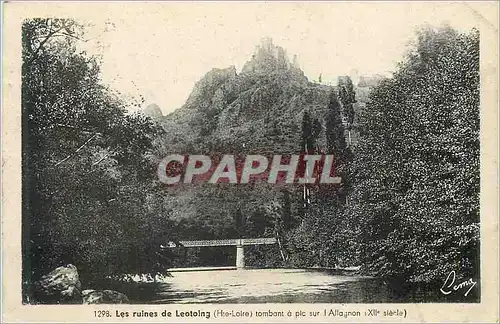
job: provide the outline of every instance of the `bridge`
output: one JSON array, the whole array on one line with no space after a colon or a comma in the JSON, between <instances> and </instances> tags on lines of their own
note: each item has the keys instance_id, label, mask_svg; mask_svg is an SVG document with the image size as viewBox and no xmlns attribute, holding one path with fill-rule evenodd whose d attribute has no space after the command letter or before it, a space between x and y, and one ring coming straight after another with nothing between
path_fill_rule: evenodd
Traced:
<instances>
[{"instance_id":1,"label":"bridge","mask_svg":"<svg viewBox=\"0 0 500 324\"><path fill-rule=\"evenodd\" d=\"M230 239L208 240L202 240L180 241L176 244L175 242L169 242L167 246L161 245L160 246L161 249L180 247L204 247L227 246L236 246L236 269L242 269L245 267L244 246L247 245L252 245L273 244L277 243L276 238L243 238L241 239Z\"/></svg>"}]
</instances>

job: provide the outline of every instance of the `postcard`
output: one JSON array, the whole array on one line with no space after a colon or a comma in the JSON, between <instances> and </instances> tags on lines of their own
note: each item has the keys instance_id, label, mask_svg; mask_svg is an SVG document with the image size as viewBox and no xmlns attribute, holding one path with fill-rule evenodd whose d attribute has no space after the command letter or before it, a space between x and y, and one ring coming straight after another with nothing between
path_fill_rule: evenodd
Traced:
<instances>
[{"instance_id":1,"label":"postcard","mask_svg":"<svg viewBox=\"0 0 500 324\"><path fill-rule=\"evenodd\" d=\"M498 2L35 2L3 3L2 214L2 320L7 323L64 322L110 323L171 322L498 322Z\"/></svg>"}]
</instances>

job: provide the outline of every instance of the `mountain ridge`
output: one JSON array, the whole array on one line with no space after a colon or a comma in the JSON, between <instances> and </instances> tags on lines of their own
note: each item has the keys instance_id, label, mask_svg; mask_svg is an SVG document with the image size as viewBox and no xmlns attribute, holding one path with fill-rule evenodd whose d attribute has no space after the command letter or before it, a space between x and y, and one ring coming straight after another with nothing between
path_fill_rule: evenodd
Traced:
<instances>
[{"instance_id":1,"label":"mountain ridge","mask_svg":"<svg viewBox=\"0 0 500 324\"><path fill-rule=\"evenodd\" d=\"M281 152L300 152L300 130L303 112L307 111L319 119L324 120L330 92L334 91L334 87L312 83L294 63L290 63L284 49L273 44L270 39L264 38L253 56L243 67L241 73L237 73L234 66L222 69L213 69L206 73L195 85L185 104L171 113L161 118L159 122L172 137L168 142L169 151L187 151L208 152L212 150L221 150L240 151L246 149ZM211 143L203 147L202 143Z\"/></svg>"}]
</instances>

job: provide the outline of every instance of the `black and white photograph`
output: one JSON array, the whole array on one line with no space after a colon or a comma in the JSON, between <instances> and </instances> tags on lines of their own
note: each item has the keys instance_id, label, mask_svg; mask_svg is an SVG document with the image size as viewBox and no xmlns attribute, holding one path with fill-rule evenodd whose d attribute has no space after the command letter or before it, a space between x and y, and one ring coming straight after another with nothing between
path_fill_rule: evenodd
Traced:
<instances>
[{"instance_id":1,"label":"black and white photograph","mask_svg":"<svg viewBox=\"0 0 500 324\"><path fill-rule=\"evenodd\" d=\"M106 304L108 308L95 308L91 318L161 319L165 305L318 304L344 305L387 304L390 311L335 307L321 308L322 320L351 319L373 316L378 320L407 317L405 304L482 304L485 286L484 271L498 269L498 258L492 269L487 264L486 250L498 251L498 245L484 246L485 225L498 237L498 213L490 207L489 223L484 224L484 181L497 181L498 171L483 172L498 156L498 151L485 163L483 142L498 133L484 134L484 110L495 116L498 106L484 106L482 69L484 25L499 28L496 21L486 23L472 4L453 2L430 3L416 2L329 2L187 2L87 4L86 9L96 14L77 14L76 3L60 5L72 10L23 16L19 29L8 30L19 39L19 125L19 162L19 270L20 303L25 306ZM298 321L300 313L264 307L252 313L255 318ZM198 308L192 309L177 316L205 321L224 314ZM159 308L127 309L124 305L155 305ZM498 55L488 64L498 72ZM3 208L3 232L8 211ZM489 3L491 10L498 10L498 3ZM109 304L122 306L117 313ZM3 13L9 16L9 3Z\"/></svg>"}]
</instances>

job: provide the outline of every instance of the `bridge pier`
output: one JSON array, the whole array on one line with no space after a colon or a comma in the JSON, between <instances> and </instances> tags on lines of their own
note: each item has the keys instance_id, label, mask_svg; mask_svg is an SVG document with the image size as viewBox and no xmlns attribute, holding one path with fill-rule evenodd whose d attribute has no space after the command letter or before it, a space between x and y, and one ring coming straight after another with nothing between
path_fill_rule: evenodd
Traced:
<instances>
[{"instance_id":1,"label":"bridge pier","mask_svg":"<svg viewBox=\"0 0 500 324\"><path fill-rule=\"evenodd\" d=\"M185 248L190 247L197 247L220 246L236 246L236 269L244 269L245 265L244 246L247 245L275 244L278 241L273 237L267 238L248 238L230 239L208 240L182 241L178 241L179 245ZM169 242L168 246L160 245L160 249L175 248L178 244L174 242Z\"/></svg>"},{"instance_id":2,"label":"bridge pier","mask_svg":"<svg viewBox=\"0 0 500 324\"><path fill-rule=\"evenodd\" d=\"M240 243L236 245L236 268L239 269L244 269L245 265L244 249L244 245L239 242Z\"/></svg>"}]
</instances>

